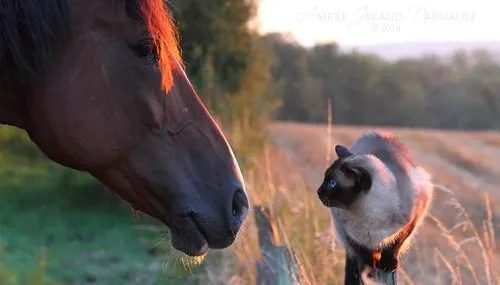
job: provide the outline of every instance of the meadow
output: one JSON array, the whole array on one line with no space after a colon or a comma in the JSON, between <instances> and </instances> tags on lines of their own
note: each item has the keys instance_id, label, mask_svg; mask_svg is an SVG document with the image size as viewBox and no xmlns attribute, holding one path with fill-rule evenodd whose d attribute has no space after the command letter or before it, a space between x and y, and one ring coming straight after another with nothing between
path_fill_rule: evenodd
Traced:
<instances>
[{"instance_id":1,"label":"meadow","mask_svg":"<svg viewBox=\"0 0 500 285\"><path fill-rule=\"evenodd\" d=\"M120 284L195 284L196 279L190 268L183 265L181 255L176 255L173 263L165 257L171 249L162 242L165 238L166 230L158 232L158 223L152 219L134 212L112 192L107 189L89 175L65 168L47 160L28 139L24 133L12 128L0 127L0 285L93 284L113 285Z\"/></svg>"},{"instance_id":2,"label":"meadow","mask_svg":"<svg viewBox=\"0 0 500 285\"><path fill-rule=\"evenodd\" d=\"M428 169L434 178L435 193L431 212L415 237L412 248L402 257L401 284L500 284L500 277L495 269L499 262L500 253L497 249L497 237L499 233L499 203L500 168L497 162L500 157L500 134L496 132L467 132L418 129L341 126L330 127L323 125L288 123L273 123L268 128L269 143L265 148L264 154L257 163L259 167L247 176L253 202L271 207L277 217L283 242L290 245L298 255L302 275L301 284L342 284L343 252L342 246L336 242L334 234L330 227L330 217L327 209L322 206L316 197L315 189L321 183L324 170L333 159L331 149L334 144L350 145L361 133L369 129L380 129L394 132L407 144L418 162ZM254 243L243 242L235 247L243 263L253 254L253 258L258 259ZM252 284L254 275L252 264L247 264L246 271L243 284ZM248 223L248 233L256 232L253 224Z\"/></svg>"},{"instance_id":3,"label":"meadow","mask_svg":"<svg viewBox=\"0 0 500 285\"><path fill-rule=\"evenodd\" d=\"M319 201L316 192L325 168L333 161L332 146L338 143L349 144L372 124L376 125L432 127L436 129L390 128L408 145L415 156L434 176L436 185L434 201L430 214L416 236L414 245L404 257L400 271L402 284L500 284L500 275L495 269L500 263L498 247L500 202L500 134L495 132L453 131L446 130L500 129L500 66L495 56L486 50L458 51L443 58L433 55L389 61L378 56L354 51L345 53L337 42L320 42L311 47L302 46L288 35L279 33L261 34L255 27L259 1L234 0L212 1L168 1L177 24L186 72L206 106L219 121L241 165L251 203L268 207L274 217L279 242L293 249L298 265L301 284L342 284L344 253L332 230L330 213ZM260 258L254 212L250 214L234 245L225 250L212 251L203 259L189 259L170 247L166 228L155 220L137 212L89 175L65 168L48 160L20 130L0 125L0 285L63 285L256 284L256 264ZM333 120L336 125L311 124ZM305 123L283 123L273 119L296 121Z\"/></svg>"},{"instance_id":4,"label":"meadow","mask_svg":"<svg viewBox=\"0 0 500 285\"><path fill-rule=\"evenodd\" d=\"M256 284L256 263L260 258L254 217L251 213L235 244L228 249L210 252L202 263L196 263L175 252L168 246L166 232L159 224L143 215L135 213L112 193L88 176L56 165L48 161L17 131L2 129L0 160L0 238L2 242L0 257L0 284ZM500 284L500 276L494 269L500 262L497 242L500 207L500 165L500 134L495 132L468 132L399 128L385 129L395 133L407 144L419 163L423 164L433 175L436 188L431 212L416 236L412 248L403 256L400 280L402 284ZM229 136L244 164L243 171L252 205L264 205L270 209L275 219L280 241L294 250L299 267L300 284L343 284L343 248L335 239L328 210L321 205L314 191L321 181L325 167L334 159L330 147L338 143L350 145L364 130L377 127L335 126L274 122L265 129L265 137L257 151L250 151L238 133L231 132Z\"/></svg>"}]
</instances>

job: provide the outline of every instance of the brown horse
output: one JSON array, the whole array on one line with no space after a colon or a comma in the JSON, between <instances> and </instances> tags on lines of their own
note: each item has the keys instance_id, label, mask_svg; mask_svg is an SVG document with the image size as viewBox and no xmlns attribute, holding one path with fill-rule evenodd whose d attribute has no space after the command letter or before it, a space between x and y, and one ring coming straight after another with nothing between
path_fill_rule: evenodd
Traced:
<instances>
[{"instance_id":1,"label":"brown horse","mask_svg":"<svg viewBox=\"0 0 500 285\"><path fill-rule=\"evenodd\" d=\"M92 174L137 209L161 221L170 228L173 247L191 256L203 255L209 248L226 248L234 242L236 235L247 214L249 206L240 170L226 139L197 95L183 69L176 33L169 11L162 0L0 0L0 123L18 127L26 131L33 142L52 160L65 166Z\"/></svg>"}]
</instances>

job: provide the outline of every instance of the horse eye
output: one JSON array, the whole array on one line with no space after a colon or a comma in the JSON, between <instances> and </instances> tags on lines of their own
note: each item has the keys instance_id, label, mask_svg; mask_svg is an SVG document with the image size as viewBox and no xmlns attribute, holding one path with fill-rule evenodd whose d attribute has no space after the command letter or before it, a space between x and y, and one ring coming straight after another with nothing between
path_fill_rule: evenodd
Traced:
<instances>
[{"instance_id":1,"label":"horse eye","mask_svg":"<svg viewBox=\"0 0 500 285\"><path fill-rule=\"evenodd\" d=\"M134 52L136 55L140 57L148 60L153 59L157 60L158 56L157 55L156 49L152 39L148 38L144 39L143 39L132 45L130 47Z\"/></svg>"}]
</instances>

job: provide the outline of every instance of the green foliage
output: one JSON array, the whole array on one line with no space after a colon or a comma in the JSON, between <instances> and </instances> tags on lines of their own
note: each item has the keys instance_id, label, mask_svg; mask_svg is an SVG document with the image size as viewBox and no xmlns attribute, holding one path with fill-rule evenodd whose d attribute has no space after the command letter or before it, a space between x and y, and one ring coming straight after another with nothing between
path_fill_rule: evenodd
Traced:
<instances>
[{"instance_id":1,"label":"green foliage","mask_svg":"<svg viewBox=\"0 0 500 285\"><path fill-rule=\"evenodd\" d=\"M264 35L263 40L272 48L277 62L273 69L273 77L275 81L282 80L284 84L283 104L279 112L279 119L314 122L327 122L325 102L331 98L334 122L341 124L382 125L465 129L500 128L500 65L488 51L477 51L469 53L458 51L449 58L440 58L436 56L428 55L418 59L404 59L392 62L383 60L374 55L360 53L356 51L345 53L339 51L338 46L334 43L319 44L309 49L301 46L279 34Z\"/></svg>"},{"instance_id":2,"label":"green foliage","mask_svg":"<svg viewBox=\"0 0 500 285\"><path fill-rule=\"evenodd\" d=\"M262 42L259 35L248 26L253 19L256 11L255 1L242 0L186 1L171 1L175 17L178 21L182 49L187 68L187 72L203 100L221 123L241 163L246 166L246 159L256 152L262 144L264 135L262 130L280 103L280 83L273 83L270 71L273 60L270 51Z\"/></svg>"},{"instance_id":3,"label":"green foliage","mask_svg":"<svg viewBox=\"0 0 500 285\"><path fill-rule=\"evenodd\" d=\"M248 27L248 23L255 15L256 7L254 2L243 0L219 0L207 1L184 0L180 1L172 1L174 15L178 22L183 57L187 64L188 74L198 87L204 74L208 58L216 76L214 82L221 91L221 96L216 99L222 99L226 92L236 92L244 88L242 82L252 58L253 42L255 36Z\"/></svg>"},{"instance_id":4,"label":"green foliage","mask_svg":"<svg viewBox=\"0 0 500 285\"><path fill-rule=\"evenodd\" d=\"M271 66L272 70L272 81L279 84L282 92L282 106L281 111L276 115L281 119L286 119L310 121L310 115L319 113L313 108L314 104L320 102L323 94L314 91L323 91L321 90L306 90L308 79L308 55L306 50L295 43L283 44L285 40L284 37L278 34L271 34L263 37L262 41L267 47L271 51L276 55ZM312 87L312 84L307 85Z\"/></svg>"}]
</instances>

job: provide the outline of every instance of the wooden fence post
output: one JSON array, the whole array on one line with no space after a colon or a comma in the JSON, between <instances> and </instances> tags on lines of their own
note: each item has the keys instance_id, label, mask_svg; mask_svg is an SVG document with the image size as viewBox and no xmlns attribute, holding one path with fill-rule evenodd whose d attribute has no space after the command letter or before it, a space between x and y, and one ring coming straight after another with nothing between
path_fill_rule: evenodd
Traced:
<instances>
[{"instance_id":1,"label":"wooden fence post","mask_svg":"<svg viewBox=\"0 0 500 285\"><path fill-rule=\"evenodd\" d=\"M293 255L293 251L285 246L279 245L276 238L277 234L272 218L268 209L262 206L255 206L254 209L256 222L258 229L259 242L262 258L257 264L257 285L286 285L299 284L299 276L296 263Z\"/></svg>"}]
</instances>

